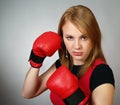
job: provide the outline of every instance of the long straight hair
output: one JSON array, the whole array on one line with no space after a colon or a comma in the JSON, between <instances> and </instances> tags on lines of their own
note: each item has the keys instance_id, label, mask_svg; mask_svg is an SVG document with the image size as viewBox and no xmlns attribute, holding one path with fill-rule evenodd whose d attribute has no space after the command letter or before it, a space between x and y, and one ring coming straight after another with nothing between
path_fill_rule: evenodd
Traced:
<instances>
[{"instance_id":1,"label":"long straight hair","mask_svg":"<svg viewBox=\"0 0 120 105\"><path fill-rule=\"evenodd\" d=\"M91 10L87 7L82 5L76 5L78 6L73 6L67 9L62 16L59 23L58 29L58 33L62 38L63 39L63 33L62 28L66 21L68 21L68 20L73 23L76 27L77 28L81 31L81 29L85 31L84 32L91 40L93 47L89 55L86 60L84 66L83 64L82 70L80 70L78 77L79 75L79 77L85 73L90 66L94 63L95 59L100 58L105 62L106 62L101 46L101 32L99 26L95 17ZM61 49L59 51L59 56L61 63L65 65L71 69L72 65L73 67L73 62L72 58L68 53L63 40L62 40L61 47ZM67 53L67 58L66 56Z\"/></svg>"}]
</instances>

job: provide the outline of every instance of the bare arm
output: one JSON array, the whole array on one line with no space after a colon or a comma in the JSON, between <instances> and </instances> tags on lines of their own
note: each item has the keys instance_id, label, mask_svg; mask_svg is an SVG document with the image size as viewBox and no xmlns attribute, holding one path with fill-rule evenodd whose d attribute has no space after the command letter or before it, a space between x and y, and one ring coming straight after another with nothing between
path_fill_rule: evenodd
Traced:
<instances>
[{"instance_id":1,"label":"bare arm","mask_svg":"<svg viewBox=\"0 0 120 105\"><path fill-rule=\"evenodd\" d=\"M54 63L47 71L39 76L39 71L41 71L37 68L35 68L31 67L27 73L25 78L22 90L22 96L25 98L31 98L35 97L39 95L47 89L46 83L51 74L55 71L55 68L56 70Z\"/></svg>"},{"instance_id":2,"label":"bare arm","mask_svg":"<svg viewBox=\"0 0 120 105\"><path fill-rule=\"evenodd\" d=\"M113 105L114 97L114 86L108 83L104 83L106 84L103 84L97 87L92 93L92 105Z\"/></svg>"}]
</instances>

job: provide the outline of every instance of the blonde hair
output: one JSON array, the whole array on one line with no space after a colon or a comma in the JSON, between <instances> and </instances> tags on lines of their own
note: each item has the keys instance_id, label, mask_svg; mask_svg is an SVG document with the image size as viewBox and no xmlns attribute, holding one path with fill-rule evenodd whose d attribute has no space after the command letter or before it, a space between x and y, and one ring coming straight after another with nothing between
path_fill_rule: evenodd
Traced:
<instances>
[{"instance_id":1,"label":"blonde hair","mask_svg":"<svg viewBox=\"0 0 120 105\"><path fill-rule=\"evenodd\" d=\"M82 26L82 31L83 29L85 33L90 37L93 47L93 48L90 53L88 57L85 62L84 67L83 65L82 70L80 70L79 76L84 74L87 70L94 62L96 58L100 58L105 62L106 62L101 46L101 32L98 24L96 19L94 15L90 9L82 5L76 5L78 6L73 6L67 9L63 15L62 16L59 23L58 29L58 33L62 38L63 36L62 28L65 23L65 21L69 20L70 21L71 21L80 31ZM72 59L70 55L68 54L67 56L69 57L66 57L66 52L67 50L65 46L64 41L62 41L61 46L62 46L60 50L59 51L59 56L61 63L65 65L71 69L72 65L73 67L72 60Z\"/></svg>"}]
</instances>

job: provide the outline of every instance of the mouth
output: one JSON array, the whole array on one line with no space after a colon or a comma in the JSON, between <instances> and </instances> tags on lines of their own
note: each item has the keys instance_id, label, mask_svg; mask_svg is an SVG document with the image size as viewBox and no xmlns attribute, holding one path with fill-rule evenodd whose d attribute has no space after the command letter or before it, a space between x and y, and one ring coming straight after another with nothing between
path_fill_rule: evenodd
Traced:
<instances>
[{"instance_id":1,"label":"mouth","mask_svg":"<svg viewBox=\"0 0 120 105\"><path fill-rule=\"evenodd\" d=\"M76 56L82 56L83 54L83 52L73 52L73 55Z\"/></svg>"}]
</instances>

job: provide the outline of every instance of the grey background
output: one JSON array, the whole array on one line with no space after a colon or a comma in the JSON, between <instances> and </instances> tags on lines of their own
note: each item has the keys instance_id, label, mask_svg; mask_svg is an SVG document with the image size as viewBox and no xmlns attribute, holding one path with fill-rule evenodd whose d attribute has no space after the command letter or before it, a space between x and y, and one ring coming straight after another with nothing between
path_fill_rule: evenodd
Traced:
<instances>
[{"instance_id":1,"label":"grey background","mask_svg":"<svg viewBox=\"0 0 120 105\"><path fill-rule=\"evenodd\" d=\"M47 91L41 95L35 98L31 99L24 99L21 95L21 91L25 75L30 66L29 65L28 60L33 41L39 35L44 32L49 30L57 32L57 28L59 20L64 11L69 7L73 5L77 5L80 4L88 6L94 13L98 21L103 35L102 44L103 50L109 65L113 70L116 82L116 86L115 97L114 105L119 105L120 103L119 96L120 98L120 84L119 80L120 72L120 55L119 57L120 51L120 35L119 37L120 31L120 1L118 0L0 0L0 105L53 105L50 103L49 96L49 91ZM41 69L41 73L45 71L58 57L57 53L56 53L50 58L50 57L46 58L42 68Z\"/></svg>"}]
</instances>

